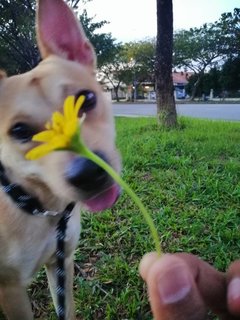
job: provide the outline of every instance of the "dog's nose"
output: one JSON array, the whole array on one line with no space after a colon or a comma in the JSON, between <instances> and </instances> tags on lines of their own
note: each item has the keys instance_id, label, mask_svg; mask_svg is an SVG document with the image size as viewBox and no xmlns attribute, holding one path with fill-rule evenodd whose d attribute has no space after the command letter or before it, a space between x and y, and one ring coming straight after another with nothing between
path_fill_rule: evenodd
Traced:
<instances>
[{"instance_id":1,"label":"dog's nose","mask_svg":"<svg viewBox=\"0 0 240 320\"><path fill-rule=\"evenodd\" d=\"M76 157L69 163L67 167L65 172L65 176L69 183L75 187L83 190L87 192L98 189L106 184L109 180L109 176L106 171L90 160L86 158L82 157ZM102 159L107 162L105 155L101 152L97 151L93 152Z\"/></svg>"}]
</instances>

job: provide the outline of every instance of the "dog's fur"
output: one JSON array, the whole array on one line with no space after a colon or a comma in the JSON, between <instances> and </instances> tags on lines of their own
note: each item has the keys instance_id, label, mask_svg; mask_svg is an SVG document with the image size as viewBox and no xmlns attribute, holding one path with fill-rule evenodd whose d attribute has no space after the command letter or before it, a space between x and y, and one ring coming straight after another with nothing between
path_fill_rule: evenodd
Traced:
<instances>
[{"instance_id":1,"label":"dog's fur","mask_svg":"<svg viewBox=\"0 0 240 320\"><path fill-rule=\"evenodd\" d=\"M96 108L88 112L82 128L82 137L87 146L94 151L100 151L114 168L119 171L120 167L119 155L116 150L114 140L114 126L110 103L106 100L95 78L95 54L81 27L72 12L62 0L38 0L37 31L38 44L43 60L39 65L29 72L7 78L4 73L0 71L0 126L1 160L11 181L20 184L31 194L38 197L47 210L62 211L70 201L78 201L68 225L66 243L66 263L67 279L66 283L67 319L75 319L72 287L73 277L73 253L78 241L80 229L80 204L85 200L102 192L104 187L94 187L86 192L71 185L65 175L66 168L77 156L70 152L62 151L53 152L37 161L26 161L25 153L36 145L32 142L21 141L12 134L12 129L17 123L26 124L38 132L44 129L44 125L51 117L52 112L57 110L61 111L64 99L69 95L74 95L80 90L91 90L96 94L97 100ZM2 308L8 319L13 320L28 320L33 319L31 305L27 296L26 288L33 276L40 267L45 264L51 291L55 306L55 268L56 228L59 218L51 217L38 217L32 216L20 210L4 192L0 189L0 300Z\"/></svg>"}]
</instances>

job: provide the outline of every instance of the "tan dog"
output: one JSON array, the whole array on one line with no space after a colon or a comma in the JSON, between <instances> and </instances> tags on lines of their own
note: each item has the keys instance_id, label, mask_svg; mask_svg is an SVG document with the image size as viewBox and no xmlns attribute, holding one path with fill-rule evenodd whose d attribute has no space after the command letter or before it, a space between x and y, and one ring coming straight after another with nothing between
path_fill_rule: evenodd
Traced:
<instances>
[{"instance_id":1,"label":"tan dog","mask_svg":"<svg viewBox=\"0 0 240 320\"><path fill-rule=\"evenodd\" d=\"M38 43L43 60L38 66L29 72L8 78L0 72L0 122L1 160L10 181L19 184L27 190L31 195L36 196L47 210L62 211L71 200L78 202L68 223L66 242L67 298L67 319L75 319L72 287L73 277L73 255L78 241L80 229L80 203L84 205L93 211L100 211L113 205L118 197L119 189L105 172L91 162L70 152L62 151L56 151L36 161L26 161L25 153L36 145L31 140L32 135L44 129L44 125L51 117L52 112L56 110L62 110L64 99L69 95L79 95L84 91L87 97L83 110L87 114L82 129L83 140L90 149L97 153L116 169L120 171L120 163L114 140L114 125L110 105L105 99L100 87L95 78L95 54L82 29L72 12L62 0L39 0L37 26ZM32 216L19 209L3 190L0 190L0 297L1 305L8 319L13 320L28 320L33 319L31 305L27 296L26 288L35 273L42 265L46 265L48 278L55 306L56 306L55 289L55 272L56 228L59 217L40 217Z\"/></svg>"}]
</instances>

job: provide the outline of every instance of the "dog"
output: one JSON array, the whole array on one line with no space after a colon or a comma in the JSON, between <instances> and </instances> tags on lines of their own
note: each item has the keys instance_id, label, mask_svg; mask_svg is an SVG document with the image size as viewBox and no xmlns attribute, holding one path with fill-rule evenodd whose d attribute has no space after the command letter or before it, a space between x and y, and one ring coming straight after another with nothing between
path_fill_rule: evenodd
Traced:
<instances>
[{"instance_id":1,"label":"dog","mask_svg":"<svg viewBox=\"0 0 240 320\"><path fill-rule=\"evenodd\" d=\"M86 98L82 111L87 114L82 126L82 139L89 148L119 172L121 168L120 157L115 145L115 135L114 122L111 107L96 79L96 57L92 46L86 37L81 25L67 4L62 0L37 0L37 40L42 60L34 69L23 74L9 77L1 70L0 75L0 159L6 174L11 183L19 185L32 196L36 197L47 210L61 213L69 202L77 203L67 224L65 258L66 280L66 319L75 319L73 291L73 258L80 234L80 210L83 206L94 212L112 207L119 195L120 190L107 173L91 161L69 151L55 151L35 161L26 160L25 154L37 145L32 140L32 136L42 130L54 111L62 111L64 101L67 96L84 94ZM26 289L36 272L45 264L51 294L56 309L56 228L60 218L50 216L42 217L30 215L16 205L1 187L0 194L0 301L2 309L7 318L11 320L32 320L33 315Z\"/></svg>"}]
</instances>

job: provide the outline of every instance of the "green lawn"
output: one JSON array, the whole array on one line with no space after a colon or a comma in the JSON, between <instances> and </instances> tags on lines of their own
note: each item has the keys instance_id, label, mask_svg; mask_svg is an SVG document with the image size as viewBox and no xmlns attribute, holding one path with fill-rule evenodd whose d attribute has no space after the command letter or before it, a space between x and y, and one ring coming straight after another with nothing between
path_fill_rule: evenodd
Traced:
<instances>
[{"instance_id":1,"label":"green lawn","mask_svg":"<svg viewBox=\"0 0 240 320\"><path fill-rule=\"evenodd\" d=\"M123 157L123 177L140 197L151 213L160 235L163 251L168 252L187 251L198 255L222 270L234 259L240 256L240 182L240 164L239 160L240 148L240 123L210 121L181 118L178 130L163 131L158 128L154 118L118 118L116 122L117 128L117 143ZM145 286L138 274L138 264L143 254L154 249L148 229L141 215L127 195L123 194L118 203L113 209L97 215L83 213L81 239L76 254L76 269L75 290L76 306L79 319L122 319L151 319ZM44 319L56 319L53 312L49 312L49 306L41 305L41 299L50 301L43 274L38 277L38 283L33 285L31 291L37 305L36 310L46 311ZM209 320L214 318L209 315Z\"/></svg>"}]
</instances>

